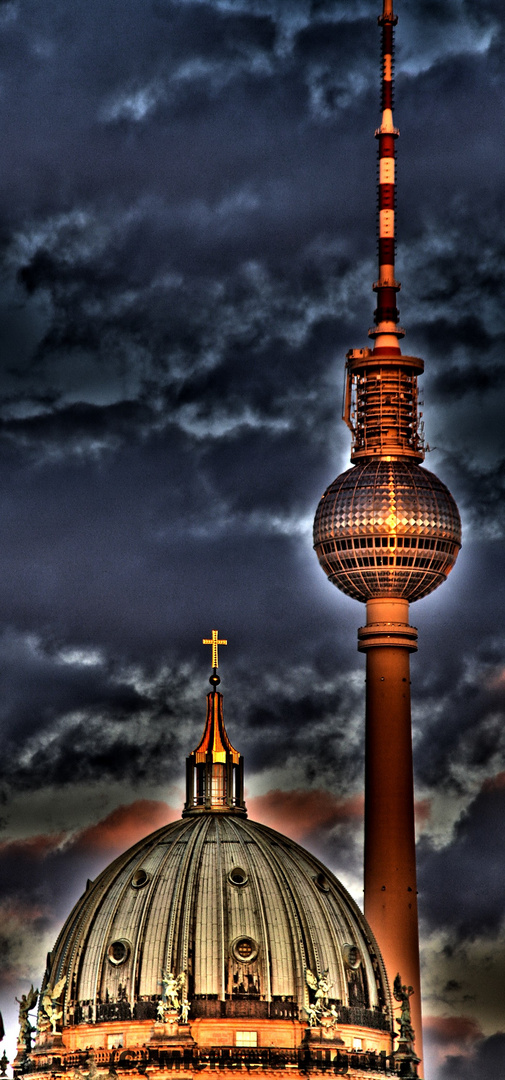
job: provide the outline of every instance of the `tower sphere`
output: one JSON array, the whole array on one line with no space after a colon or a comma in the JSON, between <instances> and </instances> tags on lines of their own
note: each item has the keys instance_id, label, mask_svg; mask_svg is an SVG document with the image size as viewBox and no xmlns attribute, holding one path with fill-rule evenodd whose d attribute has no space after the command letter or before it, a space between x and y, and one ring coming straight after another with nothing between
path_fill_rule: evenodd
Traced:
<instances>
[{"instance_id":1,"label":"tower sphere","mask_svg":"<svg viewBox=\"0 0 505 1080\"><path fill-rule=\"evenodd\" d=\"M398 597L413 601L425 596L445 580L455 562L461 542L461 524L456 504L447 488L435 475L408 458L390 459L373 458L362 461L342 474L327 488L318 505L314 523L314 546L320 563L331 582L348 595L363 602L380 597Z\"/></svg>"}]
</instances>

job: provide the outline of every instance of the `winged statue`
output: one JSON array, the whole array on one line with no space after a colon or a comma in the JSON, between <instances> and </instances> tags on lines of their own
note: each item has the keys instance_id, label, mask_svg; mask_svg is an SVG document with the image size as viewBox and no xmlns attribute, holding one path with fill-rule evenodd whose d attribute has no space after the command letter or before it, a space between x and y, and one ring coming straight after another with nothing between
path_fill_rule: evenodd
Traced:
<instances>
[{"instance_id":1,"label":"winged statue","mask_svg":"<svg viewBox=\"0 0 505 1080\"><path fill-rule=\"evenodd\" d=\"M28 994L23 994L21 999L15 998L19 1005L19 1011L18 1015L19 1023L19 1032L18 1041L28 1049L30 1048L31 1035L34 1030L31 1024L28 1017L29 1012L35 1007L39 993L38 989L34 989L32 983Z\"/></svg>"},{"instance_id":2,"label":"winged statue","mask_svg":"<svg viewBox=\"0 0 505 1080\"><path fill-rule=\"evenodd\" d=\"M43 991L41 1003L41 1015L39 1019L39 1031L47 1032L50 1027L52 1032L56 1034L56 1025L63 1015L63 1009L58 1007L58 1002L66 983L66 975L52 987L48 987Z\"/></svg>"}]
</instances>

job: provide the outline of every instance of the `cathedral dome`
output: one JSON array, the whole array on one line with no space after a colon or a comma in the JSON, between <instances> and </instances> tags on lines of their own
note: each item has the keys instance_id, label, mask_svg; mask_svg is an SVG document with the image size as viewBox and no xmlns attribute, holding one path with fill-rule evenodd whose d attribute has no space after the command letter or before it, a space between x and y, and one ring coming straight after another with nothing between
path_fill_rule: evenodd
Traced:
<instances>
[{"instance_id":1,"label":"cathedral dome","mask_svg":"<svg viewBox=\"0 0 505 1080\"><path fill-rule=\"evenodd\" d=\"M36 1043L31 1054L30 1071L45 1075L83 1067L93 1053L96 1066L114 1075L117 1068L149 1069L156 1080L166 1068L179 1068L182 1054L190 1072L219 1061L219 1068L240 1068L255 1047L255 1063L265 1067L306 1069L307 1055L313 1063L330 1053L346 1070L359 1043L360 1065L370 1070L392 1066L392 1000L383 961L366 920L346 890L319 860L290 839L247 818L243 792L243 758L231 744L224 725L222 694L217 692L217 635L214 631L215 658L203 737L187 760L184 816L133 845L91 882L69 916L49 957L40 996Z\"/></svg>"},{"instance_id":2,"label":"cathedral dome","mask_svg":"<svg viewBox=\"0 0 505 1080\"><path fill-rule=\"evenodd\" d=\"M297 844L269 828L242 817L212 812L185 817L146 837L114 861L88 888L69 916L51 956L46 981L52 987L64 977L66 987L62 1028L116 1019L155 1020L162 995L164 973L184 974L191 1018L272 1018L306 1021L310 998L306 969L317 978L326 973L329 999L337 1004L344 1022L349 1009L357 1023L389 1029L387 985L380 956L365 919L345 889L320 861Z\"/></svg>"},{"instance_id":3,"label":"cathedral dome","mask_svg":"<svg viewBox=\"0 0 505 1080\"><path fill-rule=\"evenodd\" d=\"M346 594L361 601L387 596L414 601L434 590L448 575L456 559L461 542L461 523L456 505L448 489L435 475L408 458L369 458L341 474L328 488L321 498L314 521L314 545L320 564L331 581Z\"/></svg>"}]
</instances>

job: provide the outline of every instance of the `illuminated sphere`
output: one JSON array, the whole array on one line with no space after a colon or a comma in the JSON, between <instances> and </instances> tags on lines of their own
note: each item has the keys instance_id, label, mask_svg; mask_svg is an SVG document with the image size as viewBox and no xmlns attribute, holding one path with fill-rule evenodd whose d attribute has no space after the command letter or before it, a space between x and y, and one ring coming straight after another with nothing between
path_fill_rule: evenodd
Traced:
<instances>
[{"instance_id":1,"label":"illuminated sphere","mask_svg":"<svg viewBox=\"0 0 505 1080\"><path fill-rule=\"evenodd\" d=\"M363 602L380 597L396 597L414 601L428 594L444 581L455 562L461 543L461 525L457 506L446 486L432 473L407 458L389 460L374 458L360 462L335 479L322 496L314 520L314 546L320 563L331 582L348 595Z\"/></svg>"}]
</instances>

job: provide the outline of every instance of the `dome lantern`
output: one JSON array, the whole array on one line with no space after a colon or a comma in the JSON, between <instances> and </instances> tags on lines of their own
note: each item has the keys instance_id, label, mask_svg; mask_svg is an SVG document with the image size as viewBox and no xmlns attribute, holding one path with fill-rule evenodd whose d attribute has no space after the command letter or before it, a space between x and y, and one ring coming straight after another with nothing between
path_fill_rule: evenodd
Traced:
<instances>
[{"instance_id":1,"label":"dome lantern","mask_svg":"<svg viewBox=\"0 0 505 1080\"><path fill-rule=\"evenodd\" d=\"M213 673L209 679L213 689L207 696L207 717L203 734L198 746L186 758L186 799L183 816L190 813L219 812L235 813L245 817L243 756L232 746L225 728L223 712L223 695L216 690L221 680L217 674L218 664L218 645L227 645L227 639L218 639L218 630L212 630L212 639L203 639L203 644L212 645L212 661Z\"/></svg>"}]
</instances>

